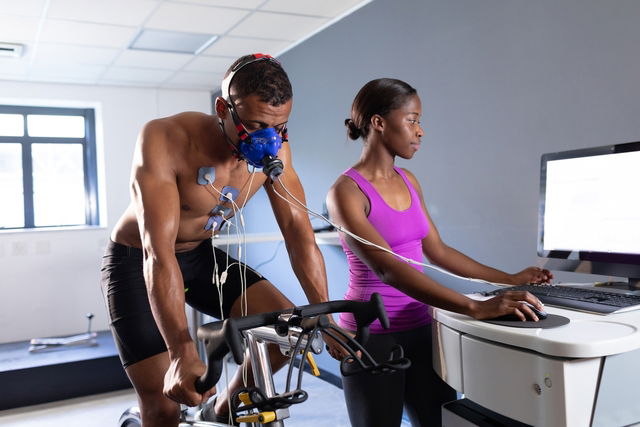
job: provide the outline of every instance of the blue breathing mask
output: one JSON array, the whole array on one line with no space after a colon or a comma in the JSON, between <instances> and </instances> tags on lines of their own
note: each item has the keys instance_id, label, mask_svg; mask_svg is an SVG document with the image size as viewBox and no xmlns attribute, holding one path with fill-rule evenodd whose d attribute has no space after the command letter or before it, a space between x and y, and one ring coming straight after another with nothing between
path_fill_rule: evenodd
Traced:
<instances>
[{"instance_id":1,"label":"blue breathing mask","mask_svg":"<svg viewBox=\"0 0 640 427\"><path fill-rule=\"evenodd\" d=\"M268 159L277 157L278 152L282 146L282 138L273 127L258 130L244 135L244 139L241 138L238 146L238 150L241 156L251 165L258 168L264 168L264 162L266 157Z\"/></svg>"}]
</instances>

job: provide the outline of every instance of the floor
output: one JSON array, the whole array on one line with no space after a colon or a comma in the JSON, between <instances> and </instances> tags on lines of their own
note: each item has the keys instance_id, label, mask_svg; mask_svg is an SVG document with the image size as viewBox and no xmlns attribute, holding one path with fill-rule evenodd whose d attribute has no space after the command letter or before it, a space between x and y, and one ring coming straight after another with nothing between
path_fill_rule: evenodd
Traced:
<instances>
[{"instance_id":1,"label":"floor","mask_svg":"<svg viewBox=\"0 0 640 427\"><path fill-rule=\"evenodd\" d=\"M125 409L136 404L135 393L131 389L67 400L58 402L0 411L0 425L4 427L88 427L116 427L120 416ZM309 399L304 403L290 407L291 417L285 421L286 427L306 427L310 426L319 427L349 427L349 421L342 391L336 387L306 373L303 378L303 388L309 395ZM281 391L286 378L286 370L282 370L273 376L276 384L276 390ZM403 420L402 426L410 426L408 422Z\"/></svg>"}]
</instances>

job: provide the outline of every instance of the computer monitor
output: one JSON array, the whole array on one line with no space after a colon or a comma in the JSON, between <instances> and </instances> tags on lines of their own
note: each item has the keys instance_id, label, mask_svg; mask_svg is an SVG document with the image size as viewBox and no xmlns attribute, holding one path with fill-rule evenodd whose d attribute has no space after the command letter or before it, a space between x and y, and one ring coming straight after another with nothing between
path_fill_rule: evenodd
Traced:
<instances>
[{"instance_id":1,"label":"computer monitor","mask_svg":"<svg viewBox=\"0 0 640 427\"><path fill-rule=\"evenodd\" d=\"M613 145L544 154L541 159L539 214L538 225L538 255L548 259L546 267L553 270L569 271L627 278L629 287L633 289L640 289L640 141Z\"/></svg>"}]
</instances>

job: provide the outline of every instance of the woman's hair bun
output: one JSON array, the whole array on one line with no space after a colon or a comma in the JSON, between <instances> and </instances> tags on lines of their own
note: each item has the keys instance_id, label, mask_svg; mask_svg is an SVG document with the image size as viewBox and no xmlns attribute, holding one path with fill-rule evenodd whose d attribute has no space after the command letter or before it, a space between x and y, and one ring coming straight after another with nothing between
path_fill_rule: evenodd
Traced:
<instances>
[{"instance_id":1,"label":"woman's hair bun","mask_svg":"<svg viewBox=\"0 0 640 427\"><path fill-rule=\"evenodd\" d=\"M349 118L344 121L344 123L347 128L347 133L349 138L353 140L356 140L361 137L362 134L359 128L358 128L353 120Z\"/></svg>"}]
</instances>

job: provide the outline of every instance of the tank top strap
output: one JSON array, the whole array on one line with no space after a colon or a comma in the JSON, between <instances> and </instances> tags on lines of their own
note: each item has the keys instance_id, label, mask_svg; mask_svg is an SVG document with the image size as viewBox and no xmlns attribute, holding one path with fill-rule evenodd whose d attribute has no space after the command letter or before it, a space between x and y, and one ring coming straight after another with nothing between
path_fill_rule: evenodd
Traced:
<instances>
[{"instance_id":1,"label":"tank top strap","mask_svg":"<svg viewBox=\"0 0 640 427\"><path fill-rule=\"evenodd\" d=\"M361 175L358 171L353 168L350 168L343 173L343 174L354 180L358 186L372 204L379 204L379 202L384 202L384 201L379 194L373 185Z\"/></svg>"},{"instance_id":2,"label":"tank top strap","mask_svg":"<svg viewBox=\"0 0 640 427\"><path fill-rule=\"evenodd\" d=\"M404 171L400 168L396 166L394 166L394 170L401 176L410 192L412 198L412 202L414 200L420 201L419 195L411 182L406 175ZM412 205L413 207L413 202Z\"/></svg>"}]
</instances>

